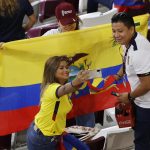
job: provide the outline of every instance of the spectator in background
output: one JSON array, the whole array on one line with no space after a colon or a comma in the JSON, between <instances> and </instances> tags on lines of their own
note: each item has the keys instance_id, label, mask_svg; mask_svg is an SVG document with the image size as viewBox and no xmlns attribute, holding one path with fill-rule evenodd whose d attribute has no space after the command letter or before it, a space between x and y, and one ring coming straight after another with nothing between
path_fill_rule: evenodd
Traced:
<instances>
[{"instance_id":1,"label":"spectator in background","mask_svg":"<svg viewBox=\"0 0 150 150\"><path fill-rule=\"evenodd\" d=\"M36 21L36 19L34 15L33 9L31 5L28 0L0 0L0 49L2 46L3 42L7 42L17 40L24 39L26 38L25 33L28 30L33 26ZM0 149L10 149L11 145L11 134L4 136L0 136ZM25 15L27 15L29 19L27 23L24 25L22 25L23 21L23 19Z\"/></svg>"},{"instance_id":2,"label":"spectator in background","mask_svg":"<svg viewBox=\"0 0 150 150\"><path fill-rule=\"evenodd\" d=\"M98 10L98 5L99 3L105 6L109 9L112 9L113 0L88 0L87 5L87 13L97 12Z\"/></svg>"},{"instance_id":3,"label":"spectator in background","mask_svg":"<svg viewBox=\"0 0 150 150\"><path fill-rule=\"evenodd\" d=\"M112 25L112 29L114 40L123 46L124 53L123 60L123 64L121 68L116 75L116 79L122 78L124 74L126 74L130 84L131 88L131 92L129 93L119 93L118 97L118 101L125 103L129 103L129 102L133 103L135 110L135 124L134 131L135 141L134 139L135 146L135 150L150 150L150 62L149 64L150 56L150 43L145 37L140 34L136 32L134 23L133 18L126 13L125 12L121 12L114 15L111 20Z\"/></svg>"},{"instance_id":4,"label":"spectator in background","mask_svg":"<svg viewBox=\"0 0 150 150\"><path fill-rule=\"evenodd\" d=\"M79 29L79 19L72 4L65 2L60 3L57 7L56 6L55 13L56 17L58 21L59 28L57 29L51 29L51 30L46 32L43 36L52 35L52 34L56 34L64 32L73 31ZM90 114L83 115L76 117L76 124L82 126L90 127L94 127L95 125L95 117L94 113L88 113Z\"/></svg>"}]
</instances>

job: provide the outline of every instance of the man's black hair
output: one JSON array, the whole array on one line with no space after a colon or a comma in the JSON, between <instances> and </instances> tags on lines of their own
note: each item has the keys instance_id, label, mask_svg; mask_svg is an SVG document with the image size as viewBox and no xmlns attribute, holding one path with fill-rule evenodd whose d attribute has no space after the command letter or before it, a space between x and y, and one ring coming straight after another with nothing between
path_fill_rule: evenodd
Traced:
<instances>
[{"instance_id":1,"label":"man's black hair","mask_svg":"<svg viewBox=\"0 0 150 150\"><path fill-rule=\"evenodd\" d=\"M115 23L120 22L125 23L123 24L129 28L133 26L135 27L134 21L132 17L128 14L125 12L120 12L115 14L114 14L112 18L111 19L111 23Z\"/></svg>"}]
</instances>

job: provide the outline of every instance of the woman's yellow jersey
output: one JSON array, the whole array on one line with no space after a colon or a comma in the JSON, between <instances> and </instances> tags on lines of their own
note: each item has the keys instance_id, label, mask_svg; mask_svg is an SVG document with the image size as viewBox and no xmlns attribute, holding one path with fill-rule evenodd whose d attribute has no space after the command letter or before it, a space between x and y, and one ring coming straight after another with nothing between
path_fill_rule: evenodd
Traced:
<instances>
[{"instance_id":1,"label":"woman's yellow jersey","mask_svg":"<svg viewBox=\"0 0 150 150\"><path fill-rule=\"evenodd\" d=\"M72 108L72 103L67 94L59 98L57 98L56 93L57 88L61 85L57 83L53 83L46 88L41 98L41 107L39 112L38 113L35 117L35 123L36 125L46 137L47 136L61 135L64 130L66 126L66 118L67 114Z\"/></svg>"}]
</instances>

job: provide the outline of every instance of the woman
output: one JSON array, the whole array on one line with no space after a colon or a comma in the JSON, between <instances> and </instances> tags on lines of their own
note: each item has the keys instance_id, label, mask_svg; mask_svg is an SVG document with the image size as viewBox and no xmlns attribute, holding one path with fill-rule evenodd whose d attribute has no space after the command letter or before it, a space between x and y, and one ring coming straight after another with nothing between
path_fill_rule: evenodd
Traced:
<instances>
[{"instance_id":1,"label":"woman","mask_svg":"<svg viewBox=\"0 0 150 150\"><path fill-rule=\"evenodd\" d=\"M27 136L27 141L28 149L31 150L56 150L58 147L58 143L60 140L60 138L64 131L66 124L66 116L68 112L72 109L72 103L70 99L68 94L75 91L79 87L81 83L85 82L88 78L88 71L80 71L76 77L72 82L68 83L66 83L69 77L68 62L68 58L64 56L55 56L47 60L45 65L43 77L43 81L41 85L41 103L40 110L36 116L35 115L34 123L33 123L28 131ZM85 145L82 148L83 150L88 148Z\"/></svg>"},{"instance_id":2,"label":"woman","mask_svg":"<svg viewBox=\"0 0 150 150\"><path fill-rule=\"evenodd\" d=\"M36 20L33 10L33 9L29 1L27 0L0 0L0 42L6 42L23 39L26 38L25 33L27 31L35 24ZM27 23L23 25L23 20L25 15L29 16L28 17L28 21Z\"/></svg>"},{"instance_id":3,"label":"woman","mask_svg":"<svg viewBox=\"0 0 150 150\"><path fill-rule=\"evenodd\" d=\"M25 33L28 30L33 26L36 21L36 19L34 15L33 9L31 5L28 0L0 0L0 49L1 49L4 42L6 42L23 39L26 38ZM11 134L4 136L0 136L0 149L9 149L11 146ZM23 25L22 26L23 20L23 19L25 15L27 15L29 19L27 23Z\"/></svg>"},{"instance_id":4,"label":"woman","mask_svg":"<svg viewBox=\"0 0 150 150\"><path fill-rule=\"evenodd\" d=\"M148 40L143 36L140 34L136 32L134 23L133 18L126 13L125 12L121 12L114 15L111 20L112 26L113 38L114 36L115 41L122 45L123 45L124 54L123 61L123 65L121 69L119 71L116 76L116 80L117 79L121 78L124 74L126 74L130 84L131 88L131 92L129 93L119 93L118 98L119 101L124 103L128 103L130 102L134 103L135 107L135 116L136 120L134 129L135 133L135 141L134 139L135 146L135 150L149 150L150 148L150 62L149 64L150 56L150 44Z\"/></svg>"},{"instance_id":5,"label":"woman","mask_svg":"<svg viewBox=\"0 0 150 150\"><path fill-rule=\"evenodd\" d=\"M65 2L60 3L56 8L55 11L55 15L57 19L59 27L58 29L52 29L46 32L43 36L51 35L65 32L77 30L79 29L79 24L80 20L78 16L77 16L74 8L72 4ZM93 127L95 126L95 117L94 113L89 113L89 114L77 116L76 119L76 124L80 126Z\"/></svg>"}]
</instances>

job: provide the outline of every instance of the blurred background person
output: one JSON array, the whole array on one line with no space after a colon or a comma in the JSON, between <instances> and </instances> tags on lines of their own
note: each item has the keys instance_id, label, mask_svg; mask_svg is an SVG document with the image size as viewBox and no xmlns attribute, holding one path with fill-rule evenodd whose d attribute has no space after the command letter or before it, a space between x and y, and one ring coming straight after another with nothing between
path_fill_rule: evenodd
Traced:
<instances>
[{"instance_id":1,"label":"blurred background person","mask_svg":"<svg viewBox=\"0 0 150 150\"><path fill-rule=\"evenodd\" d=\"M27 31L35 24L36 20L33 10L33 8L28 0L0 0L0 42L7 42L16 40L25 39L26 38L25 33ZM26 14L28 17L28 21L24 24L23 25L23 20L25 16Z\"/></svg>"},{"instance_id":2,"label":"blurred background person","mask_svg":"<svg viewBox=\"0 0 150 150\"><path fill-rule=\"evenodd\" d=\"M7 42L17 40L24 39L26 38L25 33L27 31L35 24L36 20L35 16L34 15L33 9L29 1L27 0L0 0L0 47L2 47L3 42ZM10 149L11 147L11 134L4 136L0 136L0 149ZM28 21L27 23L23 25L23 20L25 15L29 16L28 17Z\"/></svg>"},{"instance_id":3,"label":"blurred background person","mask_svg":"<svg viewBox=\"0 0 150 150\"><path fill-rule=\"evenodd\" d=\"M65 2L60 3L56 8L55 11L55 15L57 19L59 27L57 28L59 29L52 29L46 32L43 36L52 35L52 34L56 34L64 32L72 31L80 29L79 28L79 24L80 20L79 18L76 14L76 12L74 6L72 4ZM89 114L78 116L76 118L76 125L90 127L94 127L95 125L95 117L94 113L89 113Z\"/></svg>"}]
</instances>

